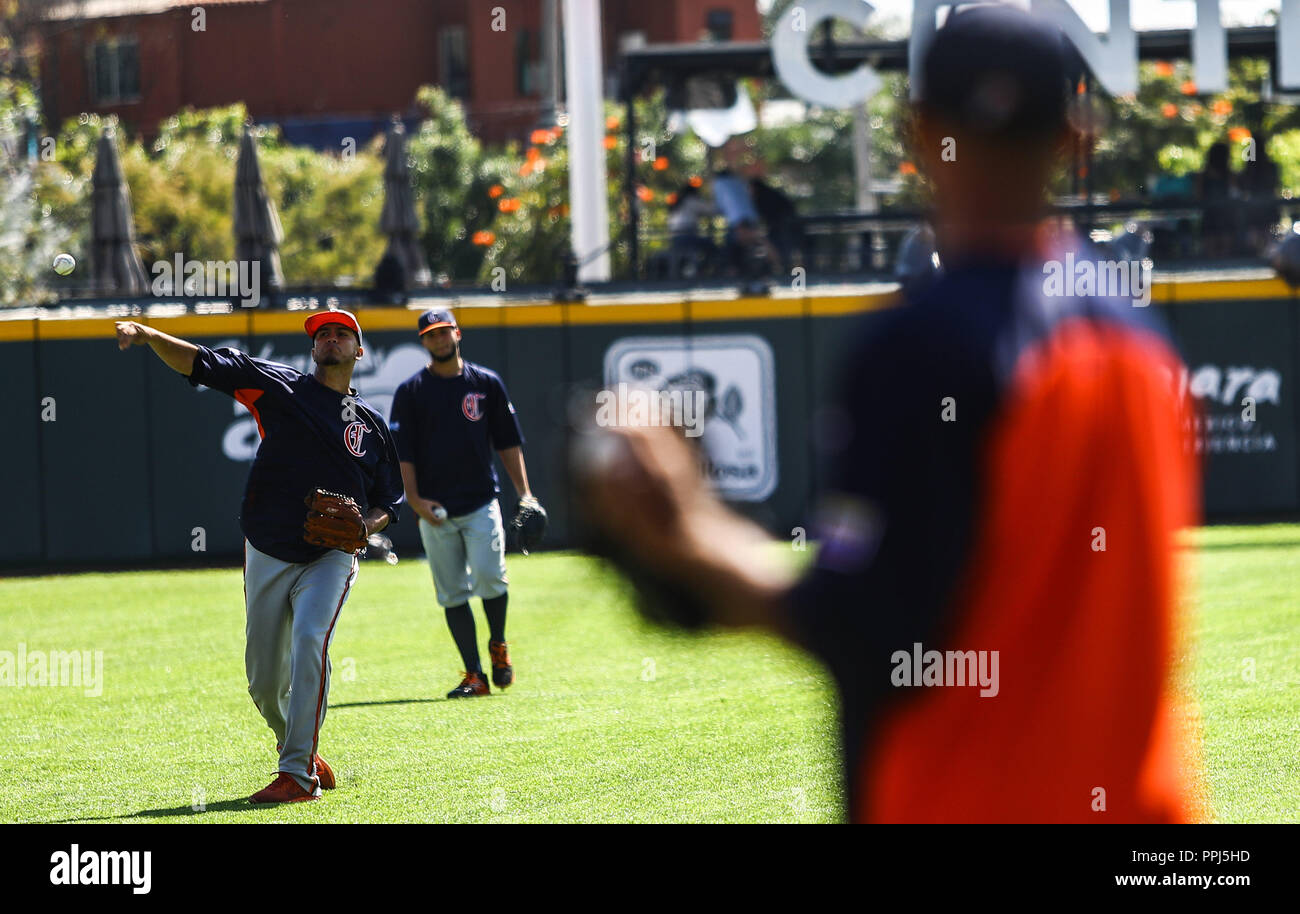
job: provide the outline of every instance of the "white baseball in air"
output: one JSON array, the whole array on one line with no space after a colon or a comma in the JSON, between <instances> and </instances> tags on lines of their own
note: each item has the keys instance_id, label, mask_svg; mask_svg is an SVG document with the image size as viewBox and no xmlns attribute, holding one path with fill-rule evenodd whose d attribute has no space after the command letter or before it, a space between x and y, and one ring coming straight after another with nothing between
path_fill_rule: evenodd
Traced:
<instances>
[{"instance_id":1,"label":"white baseball in air","mask_svg":"<svg viewBox=\"0 0 1300 914\"><path fill-rule=\"evenodd\" d=\"M67 276L75 269L76 263L75 258L71 255L67 253L60 253L53 259L53 269L60 275Z\"/></svg>"},{"instance_id":2,"label":"white baseball in air","mask_svg":"<svg viewBox=\"0 0 1300 914\"><path fill-rule=\"evenodd\" d=\"M439 520L444 520L448 517L448 513L444 507L438 506L440 507L435 508L433 512L434 517Z\"/></svg>"}]
</instances>

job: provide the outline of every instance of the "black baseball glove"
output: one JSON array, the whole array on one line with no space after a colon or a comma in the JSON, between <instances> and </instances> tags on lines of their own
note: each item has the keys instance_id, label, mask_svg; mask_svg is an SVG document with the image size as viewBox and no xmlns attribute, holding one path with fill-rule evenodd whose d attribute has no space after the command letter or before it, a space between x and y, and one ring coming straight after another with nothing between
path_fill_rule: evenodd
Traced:
<instances>
[{"instance_id":1,"label":"black baseball glove","mask_svg":"<svg viewBox=\"0 0 1300 914\"><path fill-rule=\"evenodd\" d=\"M509 526L508 536L511 546L526 555L540 544L544 536L548 520L547 513L538 500L532 496L526 496L520 500L518 509Z\"/></svg>"}]
</instances>

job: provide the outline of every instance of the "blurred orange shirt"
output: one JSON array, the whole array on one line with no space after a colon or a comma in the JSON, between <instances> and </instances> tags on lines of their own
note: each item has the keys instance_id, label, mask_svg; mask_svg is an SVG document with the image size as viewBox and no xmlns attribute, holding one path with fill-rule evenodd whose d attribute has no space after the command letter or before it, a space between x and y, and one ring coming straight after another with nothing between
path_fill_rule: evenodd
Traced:
<instances>
[{"instance_id":1,"label":"blurred orange shirt","mask_svg":"<svg viewBox=\"0 0 1300 914\"><path fill-rule=\"evenodd\" d=\"M1172 678L1178 653L1176 533L1197 521L1197 470L1184 446L1179 405L1172 387L1179 366L1176 357L1155 340L1115 327L1081 321L1064 324L1050 337L1024 353L983 455L983 500L975 542L956 602L954 644L964 649L999 651L997 695L987 698L971 687L926 688L884 718L858 776L865 782L854 819L884 822L1188 822L1202 817L1191 789L1195 754L1184 731L1187 710L1177 698Z\"/></svg>"},{"instance_id":2,"label":"blurred orange shirt","mask_svg":"<svg viewBox=\"0 0 1300 914\"><path fill-rule=\"evenodd\" d=\"M1184 401L1176 391L1181 363L1155 315L1125 299L1046 294L1042 262L951 264L930 286L912 291L907 305L868 319L829 409L826 491L814 528L821 543L815 564L788 599L789 628L830 669L840 693L849 813L856 822L1179 822L1199 819L1200 782L1192 709L1174 691L1180 647L1176 533L1198 522L1200 485ZM996 674L993 689L943 679L914 681L926 652L978 654Z\"/></svg>"}]
</instances>

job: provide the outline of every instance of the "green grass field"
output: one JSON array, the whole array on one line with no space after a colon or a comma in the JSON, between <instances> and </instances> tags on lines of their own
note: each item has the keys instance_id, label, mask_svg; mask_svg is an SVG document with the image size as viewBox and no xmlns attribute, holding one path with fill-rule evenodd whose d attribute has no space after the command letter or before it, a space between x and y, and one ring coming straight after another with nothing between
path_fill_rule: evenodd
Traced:
<instances>
[{"instance_id":1,"label":"green grass field","mask_svg":"<svg viewBox=\"0 0 1300 914\"><path fill-rule=\"evenodd\" d=\"M468 822L549 821L824 822L840 819L833 696L818 665L773 639L751 635L677 636L647 628L633 614L624 588L582 556L555 553L511 560L510 636L519 681L504 694L455 703L441 697L458 681L459 667L424 565L417 555L394 567L367 562L340 621L333 649L331 706L320 744L341 782L321 803L253 808L243 798L269 781L275 769L273 738L248 698L244 679L240 570L75 575L0 581L0 651L103 651L102 695L91 697L78 687L0 687L0 725L7 751L0 773L0 822L117 821L220 822ZM1217 822L1300 821L1300 701L1300 525L1197 530L1194 679L1201 705L1211 800Z\"/></svg>"}]
</instances>

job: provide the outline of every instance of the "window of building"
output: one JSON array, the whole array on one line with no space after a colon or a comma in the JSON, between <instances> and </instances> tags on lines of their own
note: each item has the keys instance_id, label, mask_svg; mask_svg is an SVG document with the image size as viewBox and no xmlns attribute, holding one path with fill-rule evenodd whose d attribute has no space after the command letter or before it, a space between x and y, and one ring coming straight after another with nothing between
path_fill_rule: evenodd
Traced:
<instances>
[{"instance_id":1,"label":"window of building","mask_svg":"<svg viewBox=\"0 0 1300 914\"><path fill-rule=\"evenodd\" d=\"M94 43L89 50L90 93L92 104L103 105L137 102L140 98L139 58L138 41L133 38L121 39L115 38Z\"/></svg>"},{"instance_id":2,"label":"window of building","mask_svg":"<svg viewBox=\"0 0 1300 914\"><path fill-rule=\"evenodd\" d=\"M706 16L706 29L711 40L716 41L731 41L733 36L733 13L729 10L709 10Z\"/></svg>"},{"instance_id":3,"label":"window of building","mask_svg":"<svg viewBox=\"0 0 1300 914\"><path fill-rule=\"evenodd\" d=\"M516 94L523 96L536 94L539 90L542 73L542 63L538 49L538 33L525 29L517 32L516 43Z\"/></svg>"},{"instance_id":4,"label":"window of building","mask_svg":"<svg viewBox=\"0 0 1300 914\"><path fill-rule=\"evenodd\" d=\"M466 33L465 26L456 25L442 28L439 32L438 39L440 84L450 96L461 99L469 98L470 90L470 79Z\"/></svg>"}]
</instances>

